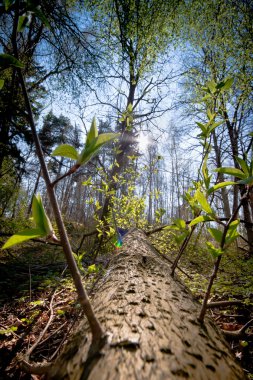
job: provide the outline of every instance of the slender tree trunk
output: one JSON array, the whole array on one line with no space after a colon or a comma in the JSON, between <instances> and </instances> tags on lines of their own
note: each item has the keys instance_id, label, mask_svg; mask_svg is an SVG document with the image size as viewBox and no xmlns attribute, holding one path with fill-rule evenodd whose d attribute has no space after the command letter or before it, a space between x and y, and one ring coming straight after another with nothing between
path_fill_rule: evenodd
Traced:
<instances>
[{"instance_id":1,"label":"slender tree trunk","mask_svg":"<svg viewBox=\"0 0 253 380\"><path fill-rule=\"evenodd\" d=\"M226 111L224 113L225 118L231 145L232 149L234 164L235 168L240 168L238 162L236 161L236 157L237 157L239 153L238 146L238 133L235 129L235 125L229 121L228 115ZM252 219L253 221L250 211L250 206L248 200L243 201L243 206L244 220L246 221L245 226L246 231L247 235L247 239L249 243L249 253L253 255L253 236ZM244 186L240 186L239 190L242 197L245 191L245 190Z\"/></svg>"},{"instance_id":2,"label":"slender tree trunk","mask_svg":"<svg viewBox=\"0 0 253 380\"><path fill-rule=\"evenodd\" d=\"M253 229L251 219L252 221L251 214L250 205L248 201L249 200L244 200L242 206L243 207L244 219L246 221L245 226L247 234L247 238L249 245L249 254L253 255Z\"/></svg>"},{"instance_id":3,"label":"slender tree trunk","mask_svg":"<svg viewBox=\"0 0 253 380\"><path fill-rule=\"evenodd\" d=\"M208 316L202 325L197 320L200 307L191 294L181 283L178 279L173 279L170 275L170 266L157 252L148 241L146 236L142 231L134 230L125 236L121 252L113 258L105 275L97 284L94 290L93 304L97 314L108 335L108 341L97 356L87 359L90 338L86 321L83 321L66 346L64 351L52 368L48 379L81 380L180 380L184 379L201 380L241 380L245 378L243 372L231 353L221 333Z\"/></svg>"}]
</instances>

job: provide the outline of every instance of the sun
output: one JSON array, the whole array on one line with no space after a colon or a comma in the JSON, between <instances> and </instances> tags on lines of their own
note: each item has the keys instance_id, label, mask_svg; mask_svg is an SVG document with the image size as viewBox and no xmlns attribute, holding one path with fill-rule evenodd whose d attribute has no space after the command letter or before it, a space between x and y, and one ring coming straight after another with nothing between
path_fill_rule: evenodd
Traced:
<instances>
[{"instance_id":1,"label":"sun","mask_svg":"<svg viewBox=\"0 0 253 380\"><path fill-rule=\"evenodd\" d=\"M137 139L137 140L139 147L140 151L143 152L147 151L148 146L151 145L151 141L150 137L142 132L141 131Z\"/></svg>"}]
</instances>

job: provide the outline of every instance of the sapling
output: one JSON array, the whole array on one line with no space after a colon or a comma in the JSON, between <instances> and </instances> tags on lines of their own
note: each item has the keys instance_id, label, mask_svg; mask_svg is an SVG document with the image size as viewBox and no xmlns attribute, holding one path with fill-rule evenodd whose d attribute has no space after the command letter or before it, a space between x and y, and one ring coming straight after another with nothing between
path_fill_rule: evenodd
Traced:
<instances>
[{"instance_id":1,"label":"sapling","mask_svg":"<svg viewBox=\"0 0 253 380\"><path fill-rule=\"evenodd\" d=\"M74 258L63 220L54 191L54 184L57 182L51 182L41 146L35 125L29 98L23 76L21 70L19 70L19 77L24 96L28 114L36 149L37 155L39 159L48 194L53 211L60 236L60 240L77 292L79 300L82 306L91 328L93 343L100 341L103 335L102 329L95 315L91 305L86 291L82 283L81 276ZM33 200L33 217L36 223L36 229L24 231L11 237L2 248L4 249L18 243L32 238L45 236L49 239L57 240L48 217L45 212L40 196L35 196ZM75 157L78 161L75 165L75 171L77 165L81 166L89 161L99 150L104 144L118 137L118 134L103 134L100 139L98 133L96 126L95 119L93 119L92 126L87 136L85 146L79 156L75 150ZM68 157L70 156L67 150L70 148L62 146L53 153ZM69 171L67 175L71 175L73 171Z\"/></svg>"},{"instance_id":2,"label":"sapling","mask_svg":"<svg viewBox=\"0 0 253 380\"><path fill-rule=\"evenodd\" d=\"M214 269L210 278L199 317L199 321L203 322L207 307L207 303L209 298L212 286L217 274L222 256L231 243L236 240L239 235L237 228L240 222L237 218L238 212L244 201L248 199L251 188L253 184L253 163L248 164L247 160L237 157L236 159L241 169L235 168L218 168L215 172L231 175L241 180L239 182L229 181L225 181L211 185L212 176L209 172L207 163L211 148L211 142L212 134L218 126L222 124L222 120L216 121L216 117L219 116L219 106L216 111L216 103L219 95L225 91L229 90L233 83L233 79L229 78L219 83L208 82L205 89L206 95L203 99L208 106L209 100L213 101L213 105L214 112L207 108L207 116L208 120L205 124L201 123L197 123L200 130L198 137L203 148L202 160L199 171L199 177L198 181L193 182L193 187L185 194L185 198L191 208L194 218L187 224L182 220L176 220L174 224L168 228L176 230L180 233L178 238L183 240L180 250L172 266L172 274L173 276L178 263L190 240L194 230L199 223L214 222L222 226L223 231L212 227L208 228L208 232L215 241L215 245L210 241L206 242L208 250L215 259ZM239 185L246 185L245 191L238 206L229 219L225 222L217 216L215 211L212 207L209 198L213 196L216 191L230 185Z\"/></svg>"},{"instance_id":3,"label":"sapling","mask_svg":"<svg viewBox=\"0 0 253 380\"><path fill-rule=\"evenodd\" d=\"M20 2L16 1L14 5L14 14L12 30L12 38L13 56L5 54L0 54L0 66L2 70L12 67L16 70L24 99L27 113L27 118L30 125L33 138L42 173L46 186L47 192L56 222L60 239L69 269L75 285L80 303L88 320L91 330L93 347L97 346L104 334L101 326L95 315L86 291L82 283L81 276L74 258L69 240L54 190L54 182L51 181L40 142L36 129L32 108L22 70L24 66L19 59L19 53L17 43L18 34L21 33L25 26L20 24L20 20L23 15L20 8ZM94 119L90 130L87 136L84 148L80 154L71 146L60 147L54 153L77 160L73 168L65 175L70 175L82 165L88 162L99 150L104 144L118 137L118 134L106 134L98 135L96 124ZM53 229L48 217L45 212L40 196L33 197L33 218L36 224L36 229L23 231L22 234L16 234L7 242L3 248L6 248L23 241L40 236L44 236L49 239L56 239ZM45 24L47 24L47 20L38 7L31 2L27 2L27 7L33 6L33 13Z\"/></svg>"}]
</instances>

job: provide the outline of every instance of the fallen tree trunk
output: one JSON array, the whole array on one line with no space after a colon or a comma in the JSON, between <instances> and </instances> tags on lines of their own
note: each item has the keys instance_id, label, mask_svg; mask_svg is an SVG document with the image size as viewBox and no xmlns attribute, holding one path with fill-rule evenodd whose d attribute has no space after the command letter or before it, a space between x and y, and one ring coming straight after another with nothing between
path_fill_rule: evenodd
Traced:
<instances>
[{"instance_id":1,"label":"fallen tree trunk","mask_svg":"<svg viewBox=\"0 0 253 380\"><path fill-rule=\"evenodd\" d=\"M76 332L66 346L64 351L55 364L48 375L48 379L95 380L159 380L177 379L210 380L225 380L244 379L244 375L242 370L235 360L221 333L208 316L202 326L197 320L200 307L186 288L181 284L179 280L170 276L170 266L156 251L148 241L146 236L142 231L134 230L125 237L123 246L119 254L113 258L105 275L98 283L95 290L93 301L94 308L97 316L104 329L108 334L107 341L99 352L91 354L89 350L91 340L87 322L83 321Z\"/></svg>"}]
</instances>

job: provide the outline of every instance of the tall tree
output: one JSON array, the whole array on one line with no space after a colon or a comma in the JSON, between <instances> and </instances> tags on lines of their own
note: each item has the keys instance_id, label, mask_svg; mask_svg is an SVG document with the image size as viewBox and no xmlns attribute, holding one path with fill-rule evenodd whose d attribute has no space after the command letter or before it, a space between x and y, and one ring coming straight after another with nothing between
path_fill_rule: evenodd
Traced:
<instances>
[{"instance_id":1,"label":"tall tree","mask_svg":"<svg viewBox=\"0 0 253 380\"><path fill-rule=\"evenodd\" d=\"M107 1L89 3L93 18L98 21L98 32L101 36L101 41L105 52L113 64L109 73L106 78L115 90L115 85L120 88L116 95L114 89L113 94L116 98L116 102L103 102L112 106L118 117L117 128L121 133L118 149L115 159L115 164L111 171L111 190L116 189L117 185L113 179L129 163L127 158L131 153L132 145L135 141L135 127L142 120L162 114L165 110L160 107L170 75L164 74L158 64L158 59L166 50L172 38L173 20L173 15L180 0L175 0L167 2L162 1L111 0ZM102 217L107 216L110 200L107 196L103 209ZM157 72L152 71L156 67Z\"/></svg>"}]
</instances>

